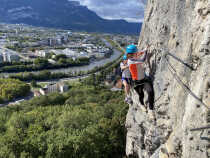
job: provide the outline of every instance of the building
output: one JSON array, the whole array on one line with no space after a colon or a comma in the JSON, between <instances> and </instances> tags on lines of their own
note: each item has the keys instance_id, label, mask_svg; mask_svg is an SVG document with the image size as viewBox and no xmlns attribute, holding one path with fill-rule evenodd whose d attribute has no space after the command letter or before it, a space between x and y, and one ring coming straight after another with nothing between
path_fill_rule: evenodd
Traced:
<instances>
[{"instance_id":1,"label":"building","mask_svg":"<svg viewBox=\"0 0 210 158\"><path fill-rule=\"evenodd\" d=\"M59 93L63 93L67 91L68 91L69 88L68 85L67 85L64 83L59 83L55 84L57 83L52 83L47 85L43 88L41 88L39 92L43 95L46 95L52 93L57 93L55 92Z\"/></svg>"},{"instance_id":2,"label":"building","mask_svg":"<svg viewBox=\"0 0 210 158\"><path fill-rule=\"evenodd\" d=\"M94 56L99 59L101 59L105 57L105 54L101 53L94 53Z\"/></svg>"},{"instance_id":3,"label":"building","mask_svg":"<svg viewBox=\"0 0 210 158\"><path fill-rule=\"evenodd\" d=\"M18 55L14 54L9 54L7 55L8 61L9 62L16 62L20 61L20 57Z\"/></svg>"},{"instance_id":4,"label":"building","mask_svg":"<svg viewBox=\"0 0 210 158\"><path fill-rule=\"evenodd\" d=\"M39 44L39 45L43 46L44 44L44 46L47 45L48 45L48 41L43 40L38 42Z\"/></svg>"},{"instance_id":5,"label":"building","mask_svg":"<svg viewBox=\"0 0 210 158\"><path fill-rule=\"evenodd\" d=\"M45 57L50 54L48 51L44 50L36 50L35 53L35 55L41 57Z\"/></svg>"},{"instance_id":6,"label":"building","mask_svg":"<svg viewBox=\"0 0 210 158\"><path fill-rule=\"evenodd\" d=\"M41 94L39 91L34 91L34 97L38 97L42 95Z\"/></svg>"},{"instance_id":7,"label":"building","mask_svg":"<svg viewBox=\"0 0 210 158\"><path fill-rule=\"evenodd\" d=\"M98 53L98 49L94 47L87 47L87 49L86 49L88 53Z\"/></svg>"},{"instance_id":8,"label":"building","mask_svg":"<svg viewBox=\"0 0 210 158\"><path fill-rule=\"evenodd\" d=\"M3 57L2 53L1 55L0 53L0 63L4 62Z\"/></svg>"},{"instance_id":9,"label":"building","mask_svg":"<svg viewBox=\"0 0 210 158\"><path fill-rule=\"evenodd\" d=\"M79 44L75 45L72 45L68 47L69 49L74 50L83 49L84 47Z\"/></svg>"},{"instance_id":10,"label":"building","mask_svg":"<svg viewBox=\"0 0 210 158\"><path fill-rule=\"evenodd\" d=\"M64 92L68 91L69 88L68 85L67 85L64 83L59 83L58 85L59 91L60 93L64 93Z\"/></svg>"},{"instance_id":11,"label":"building","mask_svg":"<svg viewBox=\"0 0 210 158\"><path fill-rule=\"evenodd\" d=\"M5 49L2 49L2 54L4 63L5 62L16 62L20 61L20 56L18 55L19 54L11 50L7 49L3 48Z\"/></svg>"},{"instance_id":12,"label":"building","mask_svg":"<svg viewBox=\"0 0 210 158\"><path fill-rule=\"evenodd\" d=\"M49 46L55 46L56 44L56 39L49 38L47 39L48 43L47 41L48 45Z\"/></svg>"},{"instance_id":13,"label":"building","mask_svg":"<svg viewBox=\"0 0 210 158\"><path fill-rule=\"evenodd\" d=\"M68 48L67 48L63 50L62 53L63 54L64 54L68 57L73 57L77 56L78 52L70 49Z\"/></svg>"},{"instance_id":14,"label":"building","mask_svg":"<svg viewBox=\"0 0 210 158\"><path fill-rule=\"evenodd\" d=\"M67 44L69 40L68 41L68 36L62 36L60 39L62 44Z\"/></svg>"},{"instance_id":15,"label":"building","mask_svg":"<svg viewBox=\"0 0 210 158\"><path fill-rule=\"evenodd\" d=\"M108 57L112 54L112 50L108 48L103 48L98 50L101 55L102 53L104 57Z\"/></svg>"},{"instance_id":16,"label":"building","mask_svg":"<svg viewBox=\"0 0 210 158\"><path fill-rule=\"evenodd\" d=\"M70 31L66 34L68 34L68 36L72 36L72 32Z\"/></svg>"},{"instance_id":17,"label":"building","mask_svg":"<svg viewBox=\"0 0 210 158\"><path fill-rule=\"evenodd\" d=\"M95 46L92 44L82 44L82 46L88 48L88 47L91 48Z\"/></svg>"},{"instance_id":18,"label":"building","mask_svg":"<svg viewBox=\"0 0 210 158\"><path fill-rule=\"evenodd\" d=\"M87 52L80 52L78 57L81 57L79 58L84 57L89 58L89 56Z\"/></svg>"}]
</instances>

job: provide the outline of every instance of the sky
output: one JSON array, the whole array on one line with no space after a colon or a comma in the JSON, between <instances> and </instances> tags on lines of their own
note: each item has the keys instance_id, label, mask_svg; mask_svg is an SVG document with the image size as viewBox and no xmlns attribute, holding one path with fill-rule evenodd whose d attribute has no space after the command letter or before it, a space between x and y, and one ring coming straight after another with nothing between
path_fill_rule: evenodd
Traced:
<instances>
[{"instance_id":1,"label":"sky","mask_svg":"<svg viewBox=\"0 0 210 158\"><path fill-rule=\"evenodd\" d=\"M98 14L100 16L106 19L122 19L126 20L130 22L139 22L143 21L144 13L144 8L147 0L73 0L75 1L79 1L81 5L85 5L86 6L91 10L92 10Z\"/></svg>"}]
</instances>

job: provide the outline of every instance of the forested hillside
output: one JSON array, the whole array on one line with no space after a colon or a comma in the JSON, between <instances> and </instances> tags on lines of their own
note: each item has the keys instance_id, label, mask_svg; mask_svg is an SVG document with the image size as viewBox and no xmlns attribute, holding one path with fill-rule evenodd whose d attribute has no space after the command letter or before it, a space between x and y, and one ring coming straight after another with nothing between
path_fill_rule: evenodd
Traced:
<instances>
[{"instance_id":1,"label":"forested hillside","mask_svg":"<svg viewBox=\"0 0 210 158\"><path fill-rule=\"evenodd\" d=\"M104 87L97 85L89 85L93 82L90 78L77 84L73 84L68 92L64 94L52 94L48 96L44 96L35 98L30 101L25 102L20 105L2 108L0 110L0 157L9 158L9 157L34 158L42 158L46 157L51 158L111 158L109 157L119 158L123 158L125 147L125 131L124 124L128 106L123 103L124 99L122 92L112 92Z\"/></svg>"}]
</instances>

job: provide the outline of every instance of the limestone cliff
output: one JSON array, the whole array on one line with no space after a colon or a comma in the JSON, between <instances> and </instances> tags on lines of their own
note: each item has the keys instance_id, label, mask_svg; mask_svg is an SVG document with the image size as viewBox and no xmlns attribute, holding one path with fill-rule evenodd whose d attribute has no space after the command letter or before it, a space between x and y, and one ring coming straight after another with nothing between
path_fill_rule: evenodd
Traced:
<instances>
[{"instance_id":1,"label":"limestone cliff","mask_svg":"<svg viewBox=\"0 0 210 158\"><path fill-rule=\"evenodd\" d=\"M131 157L148 158L205 158L210 157L210 128L202 130L190 130L196 128L210 126L210 110L203 105L210 106L210 0L148 0L145 12L145 17L143 26L139 41L139 47L143 48L148 44L152 44L150 51L154 54L152 59L153 65L154 84L155 94L155 108L156 122L150 120L146 112L142 111L141 106L138 100L137 94L133 91L132 95L134 103L129 109L126 122L127 134L126 154ZM185 85L184 87L178 79L180 78ZM166 54L171 53L174 57ZM196 95L197 99L192 95Z\"/></svg>"}]
</instances>

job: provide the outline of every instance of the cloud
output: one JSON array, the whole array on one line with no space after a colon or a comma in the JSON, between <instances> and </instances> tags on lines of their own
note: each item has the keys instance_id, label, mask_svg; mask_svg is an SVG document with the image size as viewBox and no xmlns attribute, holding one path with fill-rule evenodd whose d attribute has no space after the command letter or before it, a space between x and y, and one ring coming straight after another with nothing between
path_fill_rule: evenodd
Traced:
<instances>
[{"instance_id":1,"label":"cloud","mask_svg":"<svg viewBox=\"0 0 210 158\"><path fill-rule=\"evenodd\" d=\"M89 9L94 11L100 16L107 19L124 19L131 22L139 22L143 20L144 15L144 7L146 3L147 0L75 0L78 1L83 5L87 6Z\"/></svg>"}]
</instances>

